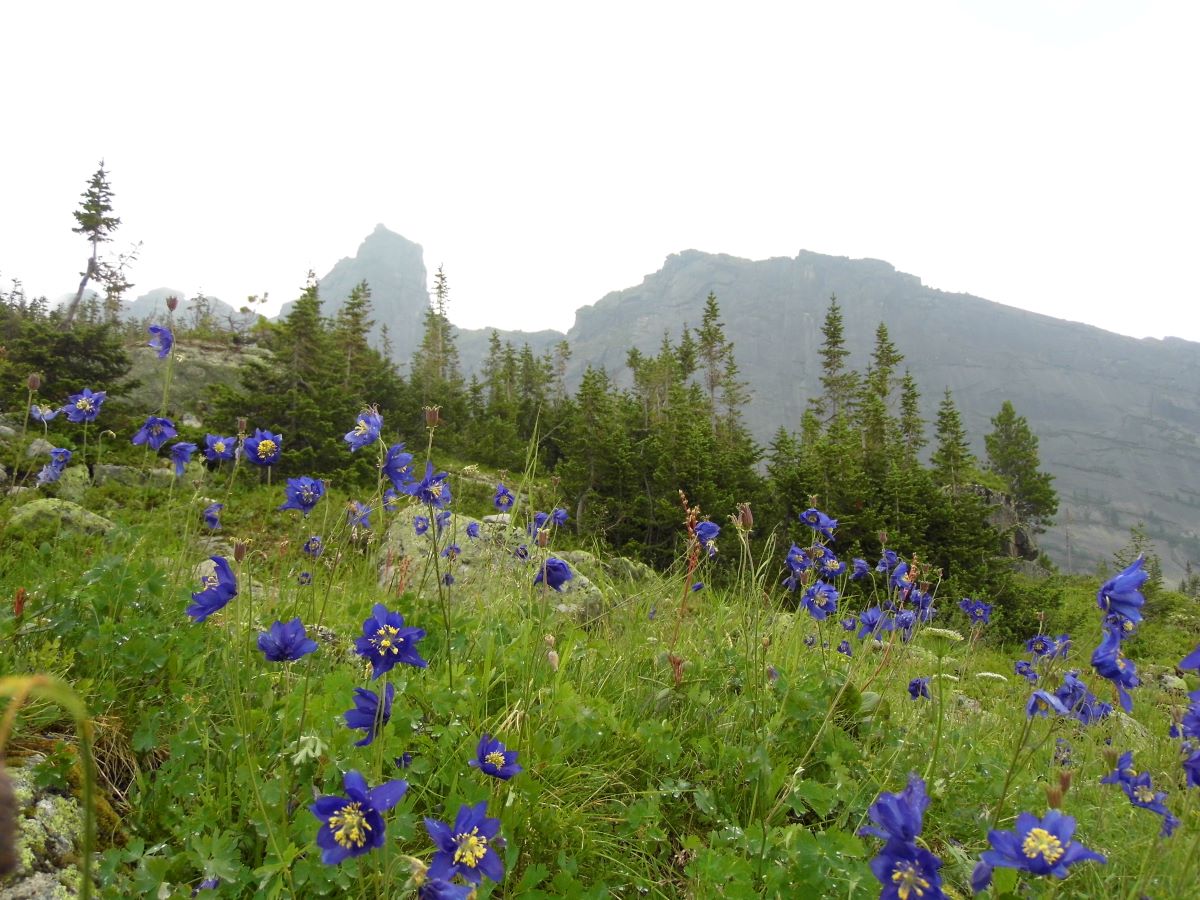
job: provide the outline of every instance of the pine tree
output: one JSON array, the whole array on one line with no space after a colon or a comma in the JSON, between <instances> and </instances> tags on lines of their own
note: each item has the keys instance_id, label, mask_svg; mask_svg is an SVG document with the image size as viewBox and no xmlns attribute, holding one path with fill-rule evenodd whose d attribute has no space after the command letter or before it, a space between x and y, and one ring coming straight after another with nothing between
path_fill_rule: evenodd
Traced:
<instances>
[{"instance_id":1,"label":"pine tree","mask_svg":"<svg viewBox=\"0 0 1200 900\"><path fill-rule=\"evenodd\" d=\"M907 369L902 381L900 404L900 430L903 445L907 455L912 460L916 460L920 451L927 443L924 432L924 422L920 414L920 394L915 379Z\"/></svg>"},{"instance_id":2,"label":"pine tree","mask_svg":"<svg viewBox=\"0 0 1200 900\"><path fill-rule=\"evenodd\" d=\"M1006 400L998 413L991 421L994 430L984 438L989 468L1003 479L1018 509L1025 518L1039 526L1049 523L1057 511L1058 501L1056 491L1050 486L1055 477L1039 470L1038 441L1024 417L1017 415L1011 402Z\"/></svg>"},{"instance_id":3,"label":"pine tree","mask_svg":"<svg viewBox=\"0 0 1200 900\"><path fill-rule=\"evenodd\" d=\"M109 241L121 222L120 218L112 215L113 209L112 203L113 195L108 180L108 175L102 159L98 168L89 181L87 188L81 196L82 201L79 207L73 214L78 224L71 231L85 236L91 246L91 251L76 294L69 305L64 316L64 327L70 327L74 322L89 281L104 275L104 268L99 253L100 245Z\"/></svg>"},{"instance_id":4,"label":"pine tree","mask_svg":"<svg viewBox=\"0 0 1200 900\"><path fill-rule=\"evenodd\" d=\"M885 323L880 322L876 329L875 342L871 364L866 380L871 391L887 403L890 394L894 372L904 357L900 354L891 340Z\"/></svg>"},{"instance_id":5,"label":"pine tree","mask_svg":"<svg viewBox=\"0 0 1200 900\"><path fill-rule=\"evenodd\" d=\"M822 328L823 343L819 352L822 362L821 382L823 394L816 402L821 408L826 424L840 416L848 413L858 388L859 377L857 372L847 368L846 361L850 351L845 348L844 324L842 314L835 295L831 295L830 302Z\"/></svg>"},{"instance_id":6,"label":"pine tree","mask_svg":"<svg viewBox=\"0 0 1200 900\"><path fill-rule=\"evenodd\" d=\"M947 387L939 408L936 426L937 446L931 458L934 475L939 484L950 486L954 491L964 484L975 464L960 416L952 397L951 391Z\"/></svg>"}]
</instances>

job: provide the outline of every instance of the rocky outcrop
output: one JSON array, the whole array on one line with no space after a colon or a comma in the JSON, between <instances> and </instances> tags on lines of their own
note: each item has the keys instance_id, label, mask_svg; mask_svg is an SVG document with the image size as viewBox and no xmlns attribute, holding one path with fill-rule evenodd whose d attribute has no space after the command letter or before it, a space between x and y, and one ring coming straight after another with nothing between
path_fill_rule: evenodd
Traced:
<instances>
[{"instance_id":1,"label":"rocky outcrop","mask_svg":"<svg viewBox=\"0 0 1200 900\"><path fill-rule=\"evenodd\" d=\"M5 770L12 783L17 818L16 869L11 875L0 879L0 900L56 900L77 896L81 875L77 866L82 844L82 808L74 797L40 787L34 775L36 765L43 758L35 754L26 758L23 765Z\"/></svg>"},{"instance_id":2,"label":"rocky outcrop","mask_svg":"<svg viewBox=\"0 0 1200 900\"><path fill-rule=\"evenodd\" d=\"M115 527L112 521L89 511L78 504L60 498L39 498L23 504L14 509L4 528L4 534L11 538L45 533L52 535L60 530L90 534L103 534Z\"/></svg>"}]
</instances>

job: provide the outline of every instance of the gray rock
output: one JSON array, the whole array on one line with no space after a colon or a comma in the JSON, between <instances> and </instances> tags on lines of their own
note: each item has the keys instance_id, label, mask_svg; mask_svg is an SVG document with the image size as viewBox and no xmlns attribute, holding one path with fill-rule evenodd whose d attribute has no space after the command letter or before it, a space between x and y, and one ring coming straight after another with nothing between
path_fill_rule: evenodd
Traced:
<instances>
[{"instance_id":1,"label":"gray rock","mask_svg":"<svg viewBox=\"0 0 1200 900\"><path fill-rule=\"evenodd\" d=\"M103 464L94 466L94 480L96 485L100 485L110 481L131 486L141 486L147 484L153 484L160 487L168 486L173 479L173 470L162 468L154 468L146 470L129 466Z\"/></svg>"},{"instance_id":2,"label":"gray rock","mask_svg":"<svg viewBox=\"0 0 1200 900\"><path fill-rule=\"evenodd\" d=\"M31 459L41 455L48 455L55 446L43 438L35 438L29 445L26 451L26 457Z\"/></svg>"},{"instance_id":3,"label":"gray rock","mask_svg":"<svg viewBox=\"0 0 1200 900\"><path fill-rule=\"evenodd\" d=\"M44 758L36 754L27 758L24 766L8 769L18 807L17 868L0 886L0 900L57 900L77 895L80 875L75 865L81 845L82 825L82 811L77 799L36 786L31 768Z\"/></svg>"},{"instance_id":4,"label":"gray rock","mask_svg":"<svg viewBox=\"0 0 1200 900\"><path fill-rule=\"evenodd\" d=\"M13 511L5 528L5 532L11 535L42 528L60 529L92 534L108 532L114 527L114 523L70 501L56 498L42 498L21 505Z\"/></svg>"},{"instance_id":5,"label":"gray rock","mask_svg":"<svg viewBox=\"0 0 1200 900\"><path fill-rule=\"evenodd\" d=\"M0 424L0 439L9 440L15 439L19 433L15 429L7 425Z\"/></svg>"},{"instance_id":6,"label":"gray rock","mask_svg":"<svg viewBox=\"0 0 1200 900\"><path fill-rule=\"evenodd\" d=\"M57 493L60 498L75 503L81 503L89 485L88 470L83 466L70 466L64 470L57 483Z\"/></svg>"},{"instance_id":7,"label":"gray rock","mask_svg":"<svg viewBox=\"0 0 1200 900\"><path fill-rule=\"evenodd\" d=\"M180 424L188 428L201 428L203 424L201 420L195 415L191 413L184 413L180 419Z\"/></svg>"}]
</instances>

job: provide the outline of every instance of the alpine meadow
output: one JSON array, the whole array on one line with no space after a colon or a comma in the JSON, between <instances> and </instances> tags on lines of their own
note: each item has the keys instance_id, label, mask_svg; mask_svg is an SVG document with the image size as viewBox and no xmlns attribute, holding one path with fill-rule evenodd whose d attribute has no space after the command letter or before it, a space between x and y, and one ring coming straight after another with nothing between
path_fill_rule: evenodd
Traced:
<instances>
[{"instance_id":1,"label":"alpine meadow","mask_svg":"<svg viewBox=\"0 0 1200 900\"><path fill-rule=\"evenodd\" d=\"M421 247L380 226L322 279L310 272L276 319L255 296L239 307L162 288L132 298L139 248L117 253L119 195L101 162L74 211L82 281L60 301L28 296L17 280L0 291L0 897L711 898L1200 898L1200 561L1196 383L1200 344L1138 341L932 289L878 261L801 255L756 262L684 251L644 282L580 310L571 332L462 331L452 323L454 271L426 272Z\"/></svg>"}]
</instances>

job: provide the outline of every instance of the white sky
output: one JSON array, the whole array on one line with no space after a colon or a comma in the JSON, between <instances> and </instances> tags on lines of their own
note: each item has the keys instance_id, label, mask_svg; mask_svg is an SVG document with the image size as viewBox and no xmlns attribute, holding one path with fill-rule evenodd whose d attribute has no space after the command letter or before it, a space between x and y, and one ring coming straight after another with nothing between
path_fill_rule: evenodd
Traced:
<instances>
[{"instance_id":1,"label":"white sky","mask_svg":"<svg viewBox=\"0 0 1200 900\"><path fill-rule=\"evenodd\" d=\"M0 286L18 276L32 295L70 292L88 253L71 214L100 157L105 158L122 222L115 247L143 241L132 296L158 286L211 293L235 304L267 290L273 308L295 296L308 268L323 274L381 222L425 247L428 268L444 263L451 283L451 318L464 327L569 328L575 310L658 269L667 254L689 248L759 258L810 251L885 259L930 284L1137 336L1172 334L1200 341L1200 306L1194 273L1200 234L1199 4L1050 0L806 3L331 3L60 3L4 3L0 10L3 146L0 176Z\"/></svg>"}]
</instances>

